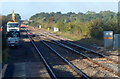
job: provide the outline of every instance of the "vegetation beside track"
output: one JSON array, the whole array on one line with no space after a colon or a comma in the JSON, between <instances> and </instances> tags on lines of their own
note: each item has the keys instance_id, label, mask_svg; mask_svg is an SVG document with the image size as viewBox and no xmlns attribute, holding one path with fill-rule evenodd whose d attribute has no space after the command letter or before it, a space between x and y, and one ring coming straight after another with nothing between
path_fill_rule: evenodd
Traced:
<instances>
[{"instance_id":1,"label":"vegetation beside track","mask_svg":"<svg viewBox=\"0 0 120 79\"><path fill-rule=\"evenodd\" d=\"M82 42L80 43L92 44L93 46L93 44L101 46L103 46L103 40L101 40L93 38L83 36L81 37L80 35L76 35L68 33L62 32L57 32L56 35L59 35L72 40Z\"/></svg>"},{"instance_id":2,"label":"vegetation beside track","mask_svg":"<svg viewBox=\"0 0 120 79\"><path fill-rule=\"evenodd\" d=\"M111 30L115 32L113 33L119 33L120 35L120 30L118 26L118 15L119 17L118 13L117 13L110 11L102 11L98 13L90 11L89 11L85 13L78 12L80 13L69 12L65 14L64 12L64 14L60 12L53 13L55 12L47 13L43 12L35 14L36 15L31 16L30 20L32 21L28 23L30 24L28 25L33 26L37 26L41 25L42 27L43 28L48 29L53 31L54 26L55 27L59 28L59 32L57 34L76 41L87 42L91 44L92 43L100 45L103 45L103 31L111 31Z\"/></svg>"}]
</instances>

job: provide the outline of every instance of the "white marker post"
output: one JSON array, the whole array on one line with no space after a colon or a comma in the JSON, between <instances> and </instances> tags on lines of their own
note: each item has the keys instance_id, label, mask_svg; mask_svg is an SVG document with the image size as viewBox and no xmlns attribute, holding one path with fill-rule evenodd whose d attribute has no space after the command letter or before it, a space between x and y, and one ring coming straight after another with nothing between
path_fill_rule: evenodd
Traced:
<instances>
[{"instance_id":1,"label":"white marker post","mask_svg":"<svg viewBox=\"0 0 120 79\"><path fill-rule=\"evenodd\" d=\"M55 27L53 28L54 32L58 32L59 30L60 29Z\"/></svg>"}]
</instances>

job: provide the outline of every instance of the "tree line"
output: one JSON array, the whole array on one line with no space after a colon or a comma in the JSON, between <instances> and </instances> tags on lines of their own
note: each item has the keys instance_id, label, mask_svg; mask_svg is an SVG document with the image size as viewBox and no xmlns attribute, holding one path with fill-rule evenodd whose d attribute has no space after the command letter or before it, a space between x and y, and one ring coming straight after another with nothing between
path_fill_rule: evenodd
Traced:
<instances>
[{"instance_id":1,"label":"tree line","mask_svg":"<svg viewBox=\"0 0 120 79\"><path fill-rule=\"evenodd\" d=\"M55 27L58 27L60 31L61 32L65 32L72 33L72 34L84 36L89 37L100 39L104 38L103 37L103 31L107 31L111 30L115 32L113 33L120 33L120 29L117 28L119 28L118 25L118 13L117 13L110 11L101 11L98 13L91 11L89 11L85 13L80 12L78 13L71 12L65 13L58 12L54 13L56 12L46 13L44 12L38 13L30 17L30 20L32 20L32 22L29 22L29 25L34 26L42 25L42 27L47 29L48 28L52 30L54 26Z\"/></svg>"}]
</instances>

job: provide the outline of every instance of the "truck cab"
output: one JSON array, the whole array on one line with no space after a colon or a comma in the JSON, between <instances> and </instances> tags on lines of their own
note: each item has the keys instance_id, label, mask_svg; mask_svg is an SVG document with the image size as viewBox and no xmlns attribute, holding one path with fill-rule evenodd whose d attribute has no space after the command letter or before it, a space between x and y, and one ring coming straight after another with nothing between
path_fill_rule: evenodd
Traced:
<instances>
[{"instance_id":1,"label":"truck cab","mask_svg":"<svg viewBox=\"0 0 120 79\"><path fill-rule=\"evenodd\" d=\"M19 39L20 35L19 32L14 31L10 31L9 33L8 31L7 38L8 36L7 40L8 46L18 46L19 44Z\"/></svg>"},{"instance_id":2,"label":"truck cab","mask_svg":"<svg viewBox=\"0 0 120 79\"><path fill-rule=\"evenodd\" d=\"M20 23L18 22L8 22L7 25L7 32L14 31L20 31Z\"/></svg>"}]
</instances>

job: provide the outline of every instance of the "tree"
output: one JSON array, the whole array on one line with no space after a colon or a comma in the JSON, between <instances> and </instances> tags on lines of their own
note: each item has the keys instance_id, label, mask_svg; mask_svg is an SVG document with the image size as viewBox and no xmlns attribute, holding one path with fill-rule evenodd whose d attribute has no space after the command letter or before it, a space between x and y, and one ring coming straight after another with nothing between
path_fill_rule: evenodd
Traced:
<instances>
[{"instance_id":1,"label":"tree","mask_svg":"<svg viewBox=\"0 0 120 79\"><path fill-rule=\"evenodd\" d=\"M6 26L4 25L8 22L8 18L5 16L0 15L0 21L2 21L2 23L0 23L0 26Z\"/></svg>"},{"instance_id":2,"label":"tree","mask_svg":"<svg viewBox=\"0 0 120 79\"><path fill-rule=\"evenodd\" d=\"M119 20L117 20L117 15L115 12L109 11L102 11L98 13L91 11L89 11L85 13L78 12L80 13L77 14L73 12L63 13L59 12L53 13L55 12L47 13L43 12L35 14L36 15L31 16L31 18L30 19L34 21L31 24L31 25L40 24L44 27L46 28L50 28L57 27L59 28L61 32L66 32L79 35L88 35L86 36L90 35L93 39L94 38L102 39L103 35L103 31L108 30L113 30L115 34L116 33L120 33L120 29L117 29L120 24ZM118 13L119 17L118 18L120 18L120 16ZM118 23L119 21L119 25Z\"/></svg>"},{"instance_id":3,"label":"tree","mask_svg":"<svg viewBox=\"0 0 120 79\"><path fill-rule=\"evenodd\" d=\"M101 19L99 19L97 20L92 21L90 27L89 26L90 30L89 28L90 32L90 36L97 39L102 39L103 35L103 25L105 28L104 23Z\"/></svg>"},{"instance_id":4,"label":"tree","mask_svg":"<svg viewBox=\"0 0 120 79\"><path fill-rule=\"evenodd\" d=\"M96 14L96 12L92 11L87 11L86 14Z\"/></svg>"},{"instance_id":5,"label":"tree","mask_svg":"<svg viewBox=\"0 0 120 79\"><path fill-rule=\"evenodd\" d=\"M67 28L65 25L63 18L62 20L59 20L56 25L56 27L58 27L59 28L61 32L66 32Z\"/></svg>"}]
</instances>

